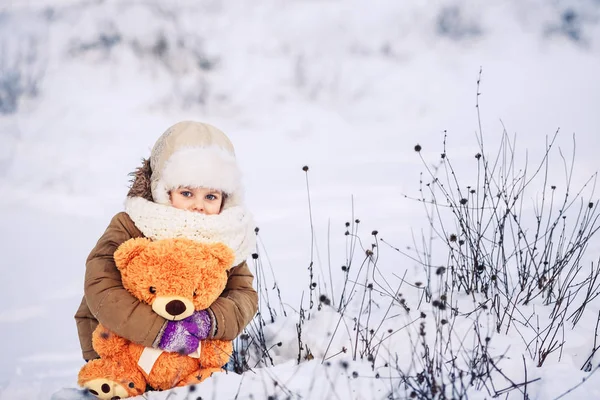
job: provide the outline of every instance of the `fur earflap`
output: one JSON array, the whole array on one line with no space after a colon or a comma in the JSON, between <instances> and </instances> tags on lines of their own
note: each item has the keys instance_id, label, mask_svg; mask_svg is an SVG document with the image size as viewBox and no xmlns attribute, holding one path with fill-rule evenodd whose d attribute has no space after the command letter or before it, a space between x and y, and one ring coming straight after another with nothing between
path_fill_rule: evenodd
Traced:
<instances>
[{"instance_id":1,"label":"fur earflap","mask_svg":"<svg viewBox=\"0 0 600 400\"><path fill-rule=\"evenodd\" d=\"M153 199L151 187L151 181L152 171L151 166L150 159L142 159L142 165L128 175L132 176L131 185L127 197L140 197L146 200L150 201L154 201Z\"/></svg>"}]
</instances>

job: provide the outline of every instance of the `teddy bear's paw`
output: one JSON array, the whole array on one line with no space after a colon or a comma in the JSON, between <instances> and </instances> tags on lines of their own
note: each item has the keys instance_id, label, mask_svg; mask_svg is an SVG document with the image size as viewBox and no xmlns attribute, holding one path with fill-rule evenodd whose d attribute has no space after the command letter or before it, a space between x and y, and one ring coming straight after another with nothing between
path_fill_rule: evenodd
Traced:
<instances>
[{"instance_id":1,"label":"teddy bear's paw","mask_svg":"<svg viewBox=\"0 0 600 400\"><path fill-rule=\"evenodd\" d=\"M104 359L96 359L89 362L83 366L79 373L78 380L79 385L100 399L108 399L112 400L135 396L144 393L146 386L146 382L143 376L134 366L128 365L125 359L118 360Z\"/></svg>"},{"instance_id":2,"label":"teddy bear's paw","mask_svg":"<svg viewBox=\"0 0 600 400\"><path fill-rule=\"evenodd\" d=\"M130 397L128 390L120 384L105 378L97 378L84 383L83 386L86 389L92 394L98 398L104 400L116 400L125 398Z\"/></svg>"},{"instance_id":3,"label":"teddy bear's paw","mask_svg":"<svg viewBox=\"0 0 600 400\"><path fill-rule=\"evenodd\" d=\"M232 341L214 340L204 340L202 344L201 354L199 359L200 365L206 368L214 368L223 366L228 363L233 352Z\"/></svg>"}]
</instances>

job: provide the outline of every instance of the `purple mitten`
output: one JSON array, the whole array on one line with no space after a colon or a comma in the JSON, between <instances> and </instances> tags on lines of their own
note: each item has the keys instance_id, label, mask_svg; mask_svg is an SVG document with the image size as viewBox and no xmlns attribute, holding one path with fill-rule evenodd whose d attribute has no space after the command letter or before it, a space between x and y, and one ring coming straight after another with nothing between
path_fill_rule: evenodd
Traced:
<instances>
[{"instance_id":1,"label":"purple mitten","mask_svg":"<svg viewBox=\"0 0 600 400\"><path fill-rule=\"evenodd\" d=\"M211 318L207 310L195 311L191 316L179 321L168 321L161 337L158 347L163 350L170 352L177 352L181 354L187 355L192 353L198 349L200 341L207 338L211 329Z\"/></svg>"}]
</instances>

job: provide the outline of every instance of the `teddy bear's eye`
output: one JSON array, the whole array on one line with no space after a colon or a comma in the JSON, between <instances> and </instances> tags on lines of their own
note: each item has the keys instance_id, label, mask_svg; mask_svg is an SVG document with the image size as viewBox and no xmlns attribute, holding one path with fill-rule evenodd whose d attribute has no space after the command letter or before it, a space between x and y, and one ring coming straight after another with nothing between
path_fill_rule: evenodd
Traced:
<instances>
[{"instance_id":1,"label":"teddy bear's eye","mask_svg":"<svg viewBox=\"0 0 600 400\"><path fill-rule=\"evenodd\" d=\"M149 292L153 294L156 293L156 288L151 286L149 289Z\"/></svg>"},{"instance_id":2,"label":"teddy bear's eye","mask_svg":"<svg viewBox=\"0 0 600 400\"><path fill-rule=\"evenodd\" d=\"M193 295L195 298L197 296L197 292L198 291L194 290Z\"/></svg>"}]
</instances>

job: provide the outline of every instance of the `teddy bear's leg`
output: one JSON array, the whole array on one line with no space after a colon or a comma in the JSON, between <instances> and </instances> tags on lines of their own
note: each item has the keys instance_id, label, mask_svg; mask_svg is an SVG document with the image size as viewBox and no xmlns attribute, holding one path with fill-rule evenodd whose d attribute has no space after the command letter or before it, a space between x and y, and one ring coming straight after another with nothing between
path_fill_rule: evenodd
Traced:
<instances>
[{"instance_id":1,"label":"teddy bear's leg","mask_svg":"<svg viewBox=\"0 0 600 400\"><path fill-rule=\"evenodd\" d=\"M178 387L197 384L202 382L211 376L216 372L222 372L225 370L222 368L200 368L189 375L180 381L177 385Z\"/></svg>"},{"instance_id":2,"label":"teddy bear's leg","mask_svg":"<svg viewBox=\"0 0 600 400\"><path fill-rule=\"evenodd\" d=\"M103 358L112 357L110 356L121 354L125 351L130 341L115 334L100 324L94 331L92 337L92 342L94 350Z\"/></svg>"},{"instance_id":3,"label":"teddy bear's leg","mask_svg":"<svg viewBox=\"0 0 600 400\"><path fill-rule=\"evenodd\" d=\"M121 356L93 360L87 363L79 372L78 381L79 385L85 388L99 399L108 399L113 400L136 396L143 393L146 388L146 380L143 375L129 358L128 353Z\"/></svg>"},{"instance_id":4,"label":"teddy bear's leg","mask_svg":"<svg viewBox=\"0 0 600 400\"><path fill-rule=\"evenodd\" d=\"M153 361L148 362L153 358L151 353L146 355L145 360L141 353L144 348L140 346L137 350L137 355L132 350L132 355L134 359L138 360L139 367L144 371L148 384L157 390L166 390L175 387L180 381L191 373L199 369L198 359L175 353L163 352ZM130 348L134 349L134 345Z\"/></svg>"},{"instance_id":5,"label":"teddy bear's leg","mask_svg":"<svg viewBox=\"0 0 600 400\"><path fill-rule=\"evenodd\" d=\"M219 368L225 366L228 362L233 352L232 341L214 340L206 340L202 342L201 352L199 360L200 364L203 368Z\"/></svg>"}]
</instances>

